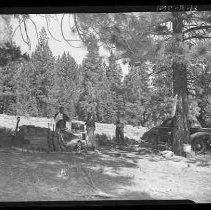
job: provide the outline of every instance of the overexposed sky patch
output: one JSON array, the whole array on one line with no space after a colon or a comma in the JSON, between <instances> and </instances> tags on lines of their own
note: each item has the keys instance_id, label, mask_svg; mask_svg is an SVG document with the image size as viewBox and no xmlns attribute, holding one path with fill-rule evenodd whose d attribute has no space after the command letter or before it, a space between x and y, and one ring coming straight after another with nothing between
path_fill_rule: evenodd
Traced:
<instances>
[{"instance_id":1,"label":"overexposed sky patch","mask_svg":"<svg viewBox=\"0 0 211 210\"><path fill-rule=\"evenodd\" d=\"M57 15L58 21L53 19L49 19L49 29L54 38L52 38L47 29L47 24L44 16L42 15L37 15L33 14L32 13L31 18L33 20L37 27L38 35L42 27L45 27L46 30L49 38L49 43L50 49L51 49L54 56L62 55L64 51L65 52L68 52L73 56L77 63L81 63L87 52L85 48L83 47L79 47L82 45L81 42L73 42L72 45L73 45L81 48L77 48L69 46L67 42L65 42L62 36L61 30L60 27L60 23L62 15ZM31 49L29 49L29 46L24 42L20 32L20 30L17 30L14 37L14 41L21 47L22 51L27 52L30 54L35 50L38 41L37 38L36 30L34 25L31 21L27 21L28 32L30 39L31 45ZM66 19L64 21L63 28L64 34L66 38L71 39L78 39L67 34L70 30L69 31L69 26ZM13 19L12 24L14 30L17 27L18 23L17 19ZM23 35L26 40L24 29L22 26Z\"/></svg>"},{"instance_id":2,"label":"overexposed sky patch","mask_svg":"<svg viewBox=\"0 0 211 210\"><path fill-rule=\"evenodd\" d=\"M64 51L65 53L69 52L79 65L81 64L83 59L87 53L86 49L80 41L70 42L71 46L64 40L61 31L61 19L64 14L50 15L52 18L48 18L48 26L46 21L45 16L41 14L30 14L31 18L37 26L38 36L42 27L45 27L47 34L49 38L49 46L54 56L62 55ZM30 20L27 20L27 27L31 45L31 50L29 47L23 40L22 36L27 39L24 32L24 27L22 27L22 31L23 31L21 36L20 30L17 30L14 36L14 40L18 46L20 46L22 51L31 54L35 49L38 41L35 26ZM65 15L63 21L63 25L62 25L65 38L73 40L79 40L76 33L75 35L71 30L71 26L73 26L73 19L71 15ZM122 68L124 75L128 73L128 66L124 65L120 62L118 62ZM18 19L12 19L12 25L14 31L18 25ZM100 55L106 57L110 54L101 48L100 49ZM48 27L52 35L52 37L48 31Z\"/></svg>"}]
</instances>

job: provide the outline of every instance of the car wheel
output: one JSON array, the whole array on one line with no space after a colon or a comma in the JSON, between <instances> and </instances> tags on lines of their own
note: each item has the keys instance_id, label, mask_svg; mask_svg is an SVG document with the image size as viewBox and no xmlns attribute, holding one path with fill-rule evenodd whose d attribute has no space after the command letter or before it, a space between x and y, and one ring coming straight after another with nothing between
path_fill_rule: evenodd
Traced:
<instances>
[{"instance_id":1,"label":"car wheel","mask_svg":"<svg viewBox=\"0 0 211 210\"><path fill-rule=\"evenodd\" d=\"M203 136L201 137L199 137L193 140L192 143L192 147L194 151L195 152L199 154L203 153L205 152L207 148L206 146L205 139L207 137Z\"/></svg>"}]
</instances>

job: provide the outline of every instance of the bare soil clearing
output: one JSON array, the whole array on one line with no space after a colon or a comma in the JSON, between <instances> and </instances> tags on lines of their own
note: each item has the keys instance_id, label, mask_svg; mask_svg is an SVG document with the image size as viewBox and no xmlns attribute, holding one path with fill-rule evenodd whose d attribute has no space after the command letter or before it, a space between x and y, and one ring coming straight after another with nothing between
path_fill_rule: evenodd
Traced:
<instances>
[{"instance_id":1,"label":"bare soil clearing","mask_svg":"<svg viewBox=\"0 0 211 210\"><path fill-rule=\"evenodd\" d=\"M1 168L0 173L0 201L42 201L75 200L95 200L110 199L121 200L176 199L189 199L198 202L211 202L211 155L209 154L187 159L185 158L174 156L168 159L156 154L151 153L143 148L141 148L137 151L133 150L127 151L111 148L103 148L97 153L91 152L84 154L62 153L24 153L9 147L0 147L0 156L1 154L0 164Z\"/></svg>"}]
</instances>

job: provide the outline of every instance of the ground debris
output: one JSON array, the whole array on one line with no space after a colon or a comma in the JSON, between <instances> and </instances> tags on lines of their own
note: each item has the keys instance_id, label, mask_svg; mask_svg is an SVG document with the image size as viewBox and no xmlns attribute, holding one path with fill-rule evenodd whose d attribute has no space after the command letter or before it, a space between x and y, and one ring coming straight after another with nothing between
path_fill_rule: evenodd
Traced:
<instances>
[{"instance_id":1,"label":"ground debris","mask_svg":"<svg viewBox=\"0 0 211 210\"><path fill-rule=\"evenodd\" d=\"M161 150L160 155L166 158L170 158L174 156L174 153L172 151L166 150L164 151L162 151Z\"/></svg>"}]
</instances>

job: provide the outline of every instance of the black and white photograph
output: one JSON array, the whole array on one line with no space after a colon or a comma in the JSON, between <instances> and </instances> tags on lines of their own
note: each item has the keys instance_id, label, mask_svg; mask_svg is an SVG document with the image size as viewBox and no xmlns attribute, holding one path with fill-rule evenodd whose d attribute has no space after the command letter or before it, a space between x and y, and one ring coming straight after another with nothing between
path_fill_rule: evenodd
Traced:
<instances>
[{"instance_id":1,"label":"black and white photograph","mask_svg":"<svg viewBox=\"0 0 211 210\"><path fill-rule=\"evenodd\" d=\"M211 203L211 27L211 11L198 10L197 6L178 5L180 6L155 6L154 11L132 11L91 12L85 10L81 12L31 13L26 12L0 13L0 202L73 201L182 200L189 200L195 203Z\"/></svg>"}]
</instances>

